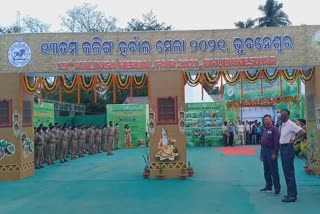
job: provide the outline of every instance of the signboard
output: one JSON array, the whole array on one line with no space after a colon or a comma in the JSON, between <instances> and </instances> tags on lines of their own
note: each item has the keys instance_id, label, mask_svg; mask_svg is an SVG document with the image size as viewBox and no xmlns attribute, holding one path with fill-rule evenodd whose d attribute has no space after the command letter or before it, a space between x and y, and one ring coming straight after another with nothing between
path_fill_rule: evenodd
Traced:
<instances>
[{"instance_id":1,"label":"signboard","mask_svg":"<svg viewBox=\"0 0 320 214\"><path fill-rule=\"evenodd\" d=\"M262 79L253 84L248 83L247 81L243 81L243 97L241 97L242 83L240 82L233 86L226 84L223 86L225 87L224 94L224 100L227 101L247 99L254 99L267 98L280 97L281 95L280 81L279 79L272 83L267 82L265 79ZM299 77L295 82L291 83L287 82L283 80L282 83L282 96L293 96L298 94L298 81L300 81ZM263 88L261 91L261 85ZM263 81L262 85L261 82L261 81Z\"/></svg>"},{"instance_id":2,"label":"signboard","mask_svg":"<svg viewBox=\"0 0 320 214\"><path fill-rule=\"evenodd\" d=\"M54 108L54 104L52 103L43 102L40 104L37 102L35 102L34 105L34 114L33 123L34 127L38 127L41 124L45 125L43 126L48 126L49 123L55 124Z\"/></svg>"},{"instance_id":3,"label":"signboard","mask_svg":"<svg viewBox=\"0 0 320 214\"><path fill-rule=\"evenodd\" d=\"M135 148L139 145L139 140L145 140L146 136L147 128L146 123L147 125L147 109L148 109L146 104L108 104L106 107L107 112L106 115L108 124L112 120L114 127L117 122L119 125L119 144L120 148L125 148L125 137L124 127L127 123L131 130L132 143Z\"/></svg>"},{"instance_id":4,"label":"signboard","mask_svg":"<svg viewBox=\"0 0 320 214\"><path fill-rule=\"evenodd\" d=\"M200 144L200 136L203 131L205 135L205 145L219 146L223 144L222 140L223 134L222 129L223 123L225 120L225 102L210 102L206 103L185 103L186 113L186 134L187 146L195 146Z\"/></svg>"},{"instance_id":5,"label":"signboard","mask_svg":"<svg viewBox=\"0 0 320 214\"><path fill-rule=\"evenodd\" d=\"M127 32L64 33L14 34L1 36L0 50L9 50L0 53L0 73L52 73L93 72L110 72L127 71L144 72L164 70L177 71L196 71L230 69L242 69L276 67L300 67L319 64L319 26L292 26L287 27L217 30L187 31Z\"/></svg>"}]
</instances>

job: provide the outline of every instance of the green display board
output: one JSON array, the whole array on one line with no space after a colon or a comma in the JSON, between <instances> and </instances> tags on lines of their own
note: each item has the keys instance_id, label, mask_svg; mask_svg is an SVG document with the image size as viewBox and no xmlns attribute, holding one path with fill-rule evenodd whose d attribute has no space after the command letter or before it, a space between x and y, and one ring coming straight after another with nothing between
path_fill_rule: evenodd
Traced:
<instances>
[{"instance_id":1,"label":"green display board","mask_svg":"<svg viewBox=\"0 0 320 214\"><path fill-rule=\"evenodd\" d=\"M125 136L124 128L125 124L128 124L131 130L132 142L133 146L136 147L139 145L139 139L145 140L147 129L147 117L148 113L147 110L148 108L146 104L108 104L106 107L107 111L106 116L107 122L112 121L114 126L117 122L119 125L120 134L119 139L119 144L120 148L125 148L124 140Z\"/></svg>"},{"instance_id":2,"label":"green display board","mask_svg":"<svg viewBox=\"0 0 320 214\"><path fill-rule=\"evenodd\" d=\"M205 132L205 145L219 146L223 145L223 141L222 137L223 137L222 127L225 120L225 102L209 102L207 103L185 103L186 113L186 134L187 146L195 146L200 145L200 136L201 132Z\"/></svg>"},{"instance_id":3,"label":"green display board","mask_svg":"<svg viewBox=\"0 0 320 214\"><path fill-rule=\"evenodd\" d=\"M41 124L45 125L43 126L48 126L49 123L55 124L54 108L54 104L52 103L42 102L41 104L37 102L35 102L34 105L34 114L33 123L34 127L38 127Z\"/></svg>"},{"instance_id":4,"label":"green display board","mask_svg":"<svg viewBox=\"0 0 320 214\"><path fill-rule=\"evenodd\" d=\"M226 101L246 99L255 99L271 97L280 97L281 95L280 81L279 79L272 83L268 83L266 80L262 79L262 84L260 79L256 83L252 84L251 84L246 81L243 82L243 96L241 99L241 89L242 83L240 82L233 86L226 84L224 86L225 90L224 91L224 100ZM291 83L287 82L283 80L282 83L282 90L283 96L290 96L297 95L298 93L298 82L301 79L297 79L295 82ZM260 90L262 86L263 90Z\"/></svg>"}]
</instances>

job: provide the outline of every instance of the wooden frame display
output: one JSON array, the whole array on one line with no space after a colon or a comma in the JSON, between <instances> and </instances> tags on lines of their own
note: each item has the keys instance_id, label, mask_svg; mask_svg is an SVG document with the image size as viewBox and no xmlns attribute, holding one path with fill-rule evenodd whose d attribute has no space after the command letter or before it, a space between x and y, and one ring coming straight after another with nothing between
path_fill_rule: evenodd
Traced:
<instances>
[{"instance_id":1,"label":"wooden frame display","mask_svg":"<svg viewBox=\"0 0 320 214\"><path fill-rule=\"evenodd\" d=\"M158 97L157 100L157 124L176 124L178 123L177 110L177 96L172 97L170 96L168 97Z\"/></svg>"},{"instance_id":2,"label":"wooden frame display","mask_svg":"<svg viewBox=\"0 0 320 214\"><path fill-rule=\"evenodd\" d=\"M12 119L11 121L12 115L12 99L3 99L5 100L0 100L0 110L1 114L0 119L0 127L8 127L12 126ZM4 103L7 103L7 106L5 106L6 104Z\"/></svg>"}]
</instances>

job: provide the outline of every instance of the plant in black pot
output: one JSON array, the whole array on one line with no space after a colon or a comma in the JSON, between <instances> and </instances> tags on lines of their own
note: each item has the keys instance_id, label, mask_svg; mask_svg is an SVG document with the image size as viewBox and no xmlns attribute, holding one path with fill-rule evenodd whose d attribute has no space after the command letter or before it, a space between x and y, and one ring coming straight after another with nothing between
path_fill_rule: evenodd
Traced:
<instances>
[{"instance_id":1,"label":"plant in black pot","mask_svg":"<svg viewBox=\"0 0 320 214\"><path fill-rule=\"evenodd\" d=\"M164 168L162 163L160 163L158 167L158 174L156 175L158 179L163 179L165 176L163 172L164 170Z\"/></svg>"},{"instance_id":2,"label":"plant in black pot","mask_svg":"<svg viewBox=\"0 0 320 214\"><path fill-rule=\"evenodd\" d=\"M150 174L150 170L149 163L150 157L148 152L146 152L146 155L142 155L143 159L144 159L145 165L143 174L144 178L148 178Z\"/></svg>"},{"instance_id":3,"label":"plant in black pot","mask_svg":"<svg viewBox=\"0 0 320 214\"><path fill-rule=\"evenodd\" d=\"M194 170L192 166L190 161L188 161L188 165L187 170L190 177L194 175Z\"/></svg>"}]
</instances>

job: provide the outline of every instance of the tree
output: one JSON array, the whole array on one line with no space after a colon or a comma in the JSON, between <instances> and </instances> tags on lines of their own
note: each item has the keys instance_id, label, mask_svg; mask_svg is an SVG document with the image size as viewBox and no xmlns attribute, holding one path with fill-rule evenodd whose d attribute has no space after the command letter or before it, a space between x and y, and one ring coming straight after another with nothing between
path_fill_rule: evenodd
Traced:
<instances>
[{"instance_id":1,"label":"tree","mask_svg":"<svg viewBox=\"0 0 320 214\"><path fill-rule=\"evenodd\" d=\"M45 23L44 23L37 18L28 16L22 18L22 26L21 26L18 24L14 24L10 26L6 27L1 27L0 25L0 33L6 34L17 33L21 33L25 32L36 33L49 32L51 26Z\"/></svg>"},{"instance_id":2,"label":"tree","mask_svg":"<svg viewBox=\"0 0 320 214\"><path fill-rule=\"evenodd\" d=\"M237 28L245 29L246 28L253 28L255 25L255 20L253 20L249 18L245 21L239 21L234 23Z\"/></svg>"},{"instance_id":3,"label":"tree","mask_svg":"<svg viewBox=\"0 0 320 214\"><path fill-rule=\"evenodd\" d=\"M283 4L278 2L274 0L267 0L265 5L261 5L257 8L265 15L261 17L256 19L257 22L259 27L270 27L287 26L292 24L288 18L288 16L283 10L282 12Z\"/></svg>"},{"instance_id":4,"label":"tree","mask_svg":"<svg viewBox=\"0 0 320 214\"><path fill-rule=\"evenodd\" d=\"M22 19L23 25L23 29L27 29L25 30L32 33L38 33L49 32L51 26L42 22L38 19L33 17L27 16Z\"/></svg>"},{"instance_id":5,"label":"tree","mask_svg":"<svg viewBox=\"0 0 320 214\"><path fill-rule=\"evenodd\" d=\"M172 30L173 27L170 25L166 26L166 24L162 22L163 23L158 22L157 17L153 14L152 9L151 11L145 14L142 14L142 20L137 19L135 18L128 22L128 26L124 29L127 31L153 31L168 30Z\"/></svg>"},{"instance_id":6,"label":"tree","mask_svg":"<svg viewBox=\"0 0 320 214\"><path fill-rule=\"evenodd\" d=\"M92 5L88 3L84 3L84 4L80 6L76 6L73 8L66 11L67 16L60 17L62 21L61 25L65 27L72 32L113 32L118 30L116 25L117 19L113 17L108 17L102 12L97 10L97 5Z\"/></svg>"},{"instance_id":7,"label":"tree","mask_svg":"<svg viewBox=\"0 0 320 214\"><path fill-rule=\"evenodd\" d=\"M22 28L16 25L11 25L13 26L4 27L0 26L0 34L8 34L15 33L19 33L23 32Z\"/></svg>"}]
</instances>

